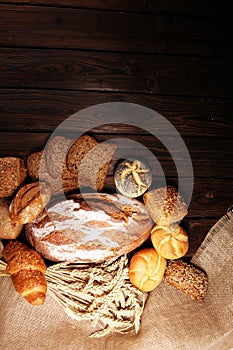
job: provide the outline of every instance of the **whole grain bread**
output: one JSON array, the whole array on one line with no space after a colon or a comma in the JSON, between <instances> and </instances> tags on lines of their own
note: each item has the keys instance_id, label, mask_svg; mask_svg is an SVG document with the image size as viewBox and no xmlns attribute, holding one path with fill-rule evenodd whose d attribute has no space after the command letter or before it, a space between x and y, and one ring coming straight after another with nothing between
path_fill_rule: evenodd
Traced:
<instances>
[{"instance_id":1,"label":"whole grain bread","mask_svg":"<svg viewBox=\"0 0 233 350\"><path fill-rule=\"evenodd\" d=\"M23 159L15 157L3 157L5 158L0 158L0 198L9 197L7 196L12 196L14 193L25 180L27 175L27 171L25 167Z\"/></svg>"},{"instance_id":2,"label":"whole grain bread","mask_svg":"<svg viewBox=\"0 0 233 350\"><path fill-rule=\"evenodd\" d=\"M43 155L43 150L40 150L40 151L30 154L27 158L27 167L28 173L30 177L33 181L38 181L39 179L39 175L41 162Z\"/></svg>"},{"instance_id":3,"label":"whole grain bread","mask_svg":"<svg viewBox=\"0 0 233 350\"><path fill-rule=\"evenodd\" d=\"M87 135L83 135L76 139L75 141L70 148L67 154L67 160L66 158L67 163L67 167L69 171L75 175L78 173L80 165L82 161L90 150L97 145L98 145L98 142L91 136Z\"/></svg>"},{"instance_id":4,"label":"whole grain bread","mask_svg":"<svg viewBox=\"0 0 233 350\"><path fill-rule=\"evenodd\" d=\"M46 166L48 170L50 175L54 178L57 178L63 171L67 171L66 164L66 156L69 149L70 143L71 145L72 140L69 139L62 136L55 136L48 142L45 148L45 156Z\"/></svg>"},{"instance_id":5,"label":"whole grain bread","mask_svg":"<svg viewBox=\"0 0 233 350\"><path fill-rule=\"evenodd\" d=\"M80 186L90 187L98 191L102 191L105 183L106 177L108 173L109 167L113 157L117 149L117 145L112 143L100 143L91 149L82 160L78 169L79 179Z\"/></svg>"},{"instance_id":6,"label":"whole grain bread","mask_svg":"<svg viewBox=\"0 0 233 350\"><path fill-rule=\"evenodd\" d=\"M0 201L0 239L16 239L19 235L23 228L23 224L19 223L13 222L10 217L9 208L10 201L9 200L5 198L1 198Z\"/></svg>"}]
</instances>

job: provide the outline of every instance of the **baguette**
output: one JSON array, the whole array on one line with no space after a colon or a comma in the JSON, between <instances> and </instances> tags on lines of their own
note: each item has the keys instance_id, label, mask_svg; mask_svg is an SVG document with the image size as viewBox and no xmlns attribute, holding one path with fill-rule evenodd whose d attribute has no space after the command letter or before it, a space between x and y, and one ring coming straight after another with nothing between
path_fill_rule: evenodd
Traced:
<instances>
[{"instance_id":1,"label":"baguette","mask_svg":"<svg viewBox=\"0 0 233 350\"><path fill-rule=\"evenodd\" d=\"M46 297L47 287L47 283L45 275L46 271L46 266L42 257L34 249L30 249L27 245L17 241L10 241L3 250L3 257L7 263L6 271L12 276L12 281L15 288L18 293L24 297L27 301L33 305L40 305L44 303Z\"/></svg>"}]
</instances>

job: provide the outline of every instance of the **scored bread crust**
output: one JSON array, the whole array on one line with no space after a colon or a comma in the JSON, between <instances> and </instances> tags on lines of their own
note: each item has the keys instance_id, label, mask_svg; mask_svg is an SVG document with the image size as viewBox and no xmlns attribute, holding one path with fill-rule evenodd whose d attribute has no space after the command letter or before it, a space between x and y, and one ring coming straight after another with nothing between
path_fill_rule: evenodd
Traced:
<instances>
[{"instance_id":1,"label":"scored bread crust","mask_svg":"<svg viewBox=\"0 0 233 350\"><path fill-rule=\"evenodd\" d=\"M160 226L168 226L174 223L178 223L188 214L187 207L182 196L178 193L176 188L172 186L166 186L168 187L163 187L149 191L145 195L144 193L143 199L144 203L148 210L154 222Z\"/></svg>"},{"instance_id":2,"label":"scored bread crust","mask_svg":"<svg viewBox=\"0 0 233 350\"><path fill-rule=\"evenodd\" d=\"M31 183L26 185L19 190L10 205L9 210L12 221L17 222L23 224L30 222L36 218L43 210L49 201L51 197L51 187L46 183L40 182Z\"/></svg>"},{"instance_id":3,"label":"scored bread crust","mask_svg":"<svg viewBox=\"0 0 233 350\"><path fill-rule=\"evenodd\" d=\"M19 235L23 228L23 224L17 222L13 222L11 218L10 217L9 208L10 202L8 199L4 198L0 198L0 238L3 239L16 239Z\"/></svg>"},{"instance_id":4,"label":"scored bread crust","mask_svg":"<svg viewBox=\"0 0 233 350\"><path fill-rule=\"evenodd\" d=\"M25 167L23 159L15 157L3 157L5 158L0 158L0 198L8 197L13 195L14 193L20 186L25 180L27 175L27 171Z\"/></svg>"},{"instance_id":5,"label":"scored bread crust","mask_svg":"<svg viewBox=\"0 0 233 350\"><path fill-rule=\"evenodd\" d=\"M144 205L140 201L129 199L121 195L95 194L85 194L85 201L81 195L70 195L67 200L55 203L48 210L43 212L36 220L31 223L26 225L26 235L29 242L32 245L46 258L53 261L86 262L98 262L113 258L129 252L139 246L148 238L153 224Z\"/></svg>"}]
</instances>

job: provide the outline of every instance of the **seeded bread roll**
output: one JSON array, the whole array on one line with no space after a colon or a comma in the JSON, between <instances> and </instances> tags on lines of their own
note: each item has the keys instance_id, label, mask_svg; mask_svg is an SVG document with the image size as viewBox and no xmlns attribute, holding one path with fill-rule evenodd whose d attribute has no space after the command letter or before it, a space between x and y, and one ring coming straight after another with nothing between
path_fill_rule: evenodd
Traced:
<instances>
[{"instance_id":1,"label":"seeded bread roll","mask_svg":"<svg viewBox=\"0 0 233 350\"><path fill-rule=\"evenodd\" d=\"M39 174L40 170L41 160L43 156L43 150L40 150L40 151L30 154L27 159L27 167L28 173L32 180L34 181L38 181L39 179Z\"/></svg>"},{"instance_id":2,"label":"seeded bread roll","mask_svg":"<svg viewBox=\"0 0 233 350\"><path fill-rule=\"evenodd\" d=\"M173 260L169 261L164 275L164 279L167 284L174 287L190 297L194 300L202 301L205 296L207 292L208 282L207 276L205 272L199 269L193 265L185 262L181 259Z\"/></svg>"},{"instance_id":3,"label":"seeded bread roll","mask_svg":"<svg viewBox=\"0 0 233 350\"><path fill-rule=\"evenodd\" d=\"M17 193L10 205L9 211L12 221L24 224L28 223L34 220L43 210L49 201L51 197L51 190L50 186L46 183L40 182L36 182L34 183L28 184L21 188Z\"/></svg>"},{"instance_id":4,"label":"seeded bread roll","mask_svg":"<svg viewBox=\"0 0 233 350\"><path fill-rule=\"evenodd\" d=\"M180 221L188 214L187 207L181 195L177 192L176 188L172 186L167 186L169 187L164 187L152 190L147 192L143 197L144 202L154 222L160 226L168 226L174 223L178 223Z\"/></svg>"},{"instance_id":5,"label":"seeded bread roll","mask_svg":"<svg viewBox=\"0 0 233 350\"><path fill-rule=\"evenodd\" d=\"M10 217L9 209L9 205L10 203L8 199L4 198L0 198L0 238L3 239L16 239L19 235L23 228L23 224L17 222L13 222Z\"/></svg>"},{"instance_id":6,"label":"seeded bread roll","mask_svg":"<svg viewBox=\"0 0 233 350\"><path fill-rule=\"evenodd\" d=\"M166 266L166 260L157 253L155 249L151 248L144 248L133 255L133 256L130 262L129 271L129 277L132 284L140 290L144 292L149 292L155 289L162 281Z\"/></svg>"},{"instance_id":7,"label":"seeded bread roll","mask_svg":"<svg viewBox=\"0 0 233 350\"><path fill-rule=\"evenodd\" d=\"M14 193L24 181L26 178L27 172L24 163L23 159L22 159L15 157L3 157L5 158L0 158L0 198L9 197L7 196L12 196Z\"/></svg>"},{"instance_id":8,"label":"seeded bread roll","mask_svg":"<svg viewBox=\"0 0 233 350\"><path fill-rule=\"evenodd\" d=\"M183 257L187 253L189 246L188 236L185 230L181 226L177 225L167 227L163 227L155 225L151 232L151 240L154 247L160 255L167 259L177 259Z\"/></svg>"}]
</instances>

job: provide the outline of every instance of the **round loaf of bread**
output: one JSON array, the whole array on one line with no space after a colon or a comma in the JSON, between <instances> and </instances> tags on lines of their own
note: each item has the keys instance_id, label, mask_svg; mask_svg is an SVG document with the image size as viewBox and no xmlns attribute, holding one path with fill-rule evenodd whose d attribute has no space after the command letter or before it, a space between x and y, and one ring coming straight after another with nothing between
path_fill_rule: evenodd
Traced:
<instances>
[{"instance_id":1,"label":"round loaf of bread","mask_svg":"<svg viewBox=\"0 0 233 350\"><path fill-rule=\"evenodd\" d=\"M12 221L24 224L28 223L34 220L43 210L49 201L51 197L51 187L47 183L43 182L37 182L31 183L26 185L19 190L10 205L9 211Z\"/></svg>"},{"instance_id":2,"label":"round loaf of bread","mask_svg":"<svg viewBox=\"0 0 233 350\"><path fill-rule=\"evenodd\" d=\"M151 217L156 224L163 226L168 226L174 223L177 223L183 219L188 213L186 204L185 204L184 200L175 187L171 186L167 186L152 190L147 192L143 197L144 202L149 212Z\"/></svg>"},{"instance_id":3,"label":"round loaf of bread","mask_svg":"<svg viewBox=\"0 0 233 350\"><path fill-rule=\"evenodd\" d=\"M133 255L133 256L130 262L129 271L129 277L131 282L135 287L144 292L149 292L153 290L161 283L166 267L166 259L160 256L155 249L151 248L144 248Z\"/></svg>"},{"instance_id":4,"label":"round loaf of bread","mask_svg":"<svg viewBox=\"0 0 233 350\"><path fill-rule=\"evenodd\" d=\"M189 247L188 236L186 232L182 227L178 225L166 227L162 227L155 225L151 232L151 240L154 247L158 252L162 256L167 259L177 259L183 257L187 252Z\"/></svg>"},{"instance_id":5,"label":"round loaf of bread","mask_svg":"<svg viewBox=\"0 0 233 350\"><path fill-rule=\"evenodd\" d=\"M83 197L79 194L69 196L66 200L56 202L48 209L42 213L36 220L31 223L26 225L26 233L28 241L46 258L53 261L84 262L98 262L113 258L129 252L142 244L149 236L153 223L144 205L140 202L134 199L130 199L118 194L113 195L101 193L101 194L94 193L92 194L87 194Z\"/></svg>"}]
</instances>

